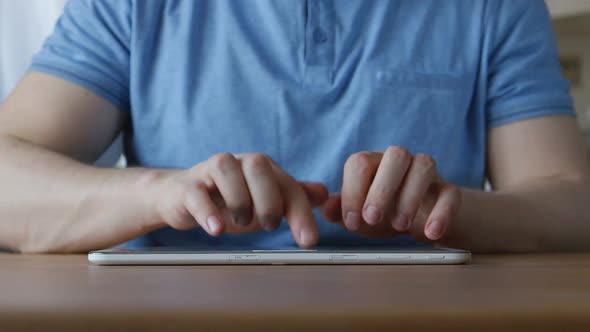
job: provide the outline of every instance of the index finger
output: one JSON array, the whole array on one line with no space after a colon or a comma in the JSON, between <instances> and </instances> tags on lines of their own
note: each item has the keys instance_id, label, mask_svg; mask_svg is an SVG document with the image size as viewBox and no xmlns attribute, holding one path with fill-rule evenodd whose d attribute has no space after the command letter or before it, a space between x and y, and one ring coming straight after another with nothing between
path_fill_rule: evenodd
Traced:
<instances>
[{"instance_id":1,"label":"index finger","mask_svg":"<svg viewBox=\"0 0 590 332\"><path fill-rule=\"evenodd\" d=\"M310 202L302 186L284 171L277 168L276 170L281 193L284 200L285 216L295 239L298 245L303 248L309 248L314 246L318 243L319 233L317 223L314 216Z\"/></svg>"}]
</instances>

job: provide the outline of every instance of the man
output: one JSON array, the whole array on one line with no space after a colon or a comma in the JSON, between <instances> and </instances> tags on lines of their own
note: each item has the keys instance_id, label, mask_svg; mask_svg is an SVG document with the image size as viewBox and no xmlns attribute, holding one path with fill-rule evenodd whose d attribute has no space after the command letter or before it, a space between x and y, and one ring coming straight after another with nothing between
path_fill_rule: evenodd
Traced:
<instances>
[{"instance_id":1,"label":"man","mask_svg":"<svg viewBox=\"0 0 590 332\"><path fill-rule=\"evenodd\" d=\"M355 245L428 241L480 251L527 251L587 249L590 230L590 170L583 143L575 124L567 84L561 76L551 23L543 1L336 1L332 0L282 1L158 1L80 0L70 2L52 35L0 112L0 246L22 252L77 252L106 247L137 238L140 245L280 246ZM130 169L101 169L88 166L123 129ZM481 191L485 177L490 179L494 192ZM322 214L313 215L312 207L320 207Z\"/></svg>"}]
</instances>

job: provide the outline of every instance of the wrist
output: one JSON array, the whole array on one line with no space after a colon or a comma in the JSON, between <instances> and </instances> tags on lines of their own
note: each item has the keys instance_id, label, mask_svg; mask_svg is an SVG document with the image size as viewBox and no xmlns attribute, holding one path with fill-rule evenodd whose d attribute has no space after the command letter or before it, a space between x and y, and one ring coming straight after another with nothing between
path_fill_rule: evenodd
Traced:
<instances>
[{"instance_id":1,"label":"wrist","mask_svg":"<svg viewBox=\"0 0 590 332\"><path fill-rule=\"evenodd\" d=\"M456 219L452 223L446 238L442 241L445 246L465 248L477 252L529 252L538 250L538 244L536 232L530 229L526 223L516 216L526 215L527 204L521 200L519 196L504 192L487 192L471 189L461 189L463 201Z\"/></svg>"},{"instance_id":2,"label":"wrist","mask_svg":"<svg viewBox=\"0 0 590 332\"><path fill-rule=\"evenodd\" d=\"M159 207L163 198L166 191L167 184L172 173L179 172L174 170L152 169L137 169L137 174L134 181L130 187L128 195L136 198L137 205L143 222L143 227L149 229L155 229L163 227L167 225L161 215Z\"/></svg>"}]
</instances>

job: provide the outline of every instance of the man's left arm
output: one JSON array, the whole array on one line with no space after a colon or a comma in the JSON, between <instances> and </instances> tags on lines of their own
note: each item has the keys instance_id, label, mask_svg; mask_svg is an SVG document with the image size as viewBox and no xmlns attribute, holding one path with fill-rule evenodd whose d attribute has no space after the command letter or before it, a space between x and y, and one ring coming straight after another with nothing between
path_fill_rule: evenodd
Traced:
<instances>
[{"instance_id":1,"label":"man's left arm","mask_svg":"<svg viewBox=\"0 0 590 332\"><path fill-rule=\"evenodd\" d=\"M491 129L489 133L488 154L488 174L494 190L490 192L463 189L463 202L456 218L451 224L441 243L449 246L464 247L476 251L494 252L582 250L590 250L590 168L586 148L574 118L569 116L549 116L517 122Z\"/></svg>"},{"instance_id":2,"label":"man's left arm","mask_svg":"<svg viewBox=\"0 0 590 332\"><path fill-rule=\"evenodd\" d=\"M384 152L359 152L350 157L345 165L342 193L332 195L323 208L325 220L339 223L348 230L370 237L389 237L407 233L419 240L431 241L445 246L469 249L475 252L517 252L590 250L590 164L585 147L574 117L558 115L524 120L490 129L488 140L488 174L494 190L490 192L461 188L446 182L437 171L436 164L431 157L421 154L414 156L402 147L390 147Z\"/></svg>"},{"instance_id":3,"label":"man's left arm","mask_svg":"<svg viewBox=\"0 0 590 332\"><path fill-rule=\"evenodd\" d=\"M487 149L487 175L492 184L493 193L463 190L463 203L458 215L449 227L445 243L481 251L536 251L586 249L590 248L587 238L590 234L590 170L586 149L573 115L571 99L567 83L562 76L557 47L550 16L543 1L490 1L484 42L489 50L484 57L488 68L486 75Z\"/></svg>"}]
</instances>

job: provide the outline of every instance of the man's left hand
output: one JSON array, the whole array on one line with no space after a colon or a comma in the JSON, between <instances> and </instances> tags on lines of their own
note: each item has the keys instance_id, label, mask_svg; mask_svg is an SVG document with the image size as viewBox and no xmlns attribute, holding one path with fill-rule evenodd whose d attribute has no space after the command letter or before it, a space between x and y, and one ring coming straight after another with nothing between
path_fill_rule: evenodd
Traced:
<instances>
[{"instance_id":1,"label":"man's left hand","mask_svg":"<svg viewBox=\"0 0 590 332\"><path fill-rule=\"evenodd\" d=\"M353 155L345 162L342 192L331 196L324 206L322 212L326 220L340 223L349 230L370 237L389 237L401 233L409 233L419 240L439 241L449 229L459 210L462 199L461 190L456 186L445 182L438 172L436 164L431 156L424 154L413 155L403 147L391 146L384 152L360 152Z\"/></svg>"}]
</instances>

